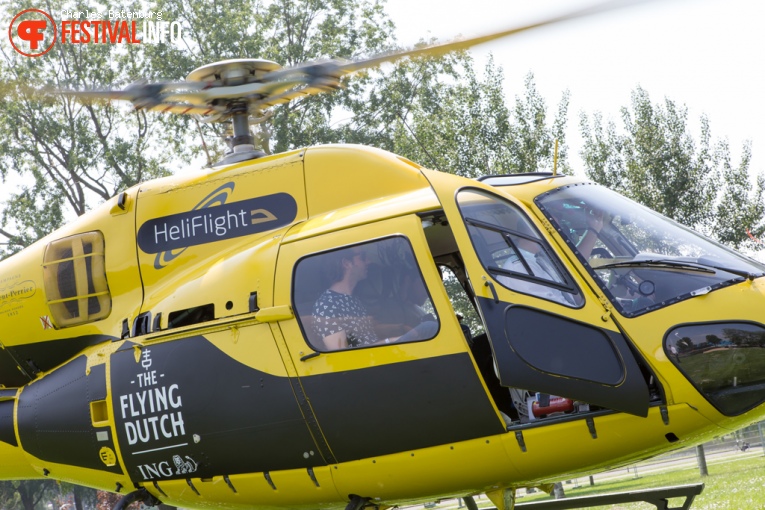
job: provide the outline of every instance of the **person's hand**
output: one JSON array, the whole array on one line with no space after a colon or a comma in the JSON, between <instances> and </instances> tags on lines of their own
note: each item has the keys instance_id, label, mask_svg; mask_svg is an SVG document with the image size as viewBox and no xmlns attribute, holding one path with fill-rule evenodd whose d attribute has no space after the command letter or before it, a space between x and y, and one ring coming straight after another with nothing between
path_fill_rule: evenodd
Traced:
<instances>
[{"instance_id":1,"label":"person's hand","mask_svg":"<svg viewBox=\"0 0 765 510\"><path fill-rule=\"evenodd\" d=\"M603 211L595 209L591 209L587 215L587 220L588 228L596 233L599 233L603 227L604 222L603 219Z\"/></svg>"}]
</instances>

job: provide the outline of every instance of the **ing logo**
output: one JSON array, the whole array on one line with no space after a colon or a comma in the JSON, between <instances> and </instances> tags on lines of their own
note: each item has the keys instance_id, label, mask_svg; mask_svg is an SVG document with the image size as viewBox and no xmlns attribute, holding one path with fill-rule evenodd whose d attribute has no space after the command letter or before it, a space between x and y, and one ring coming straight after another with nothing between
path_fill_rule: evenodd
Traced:
<instances>
[{"instance_id":1,"label":"ing logo","mask_svg":"<svg viewBox=\"0 0 765 510\"><path fill-rule=\"evenodd\" d=\"M19 53L28 57L38 57L48 53L56 42L57 34L56 24L51 16L44 11L37 9L26 9L15 16L9 25L9 38L14 49Z\"/></svg>"}]
</instances>

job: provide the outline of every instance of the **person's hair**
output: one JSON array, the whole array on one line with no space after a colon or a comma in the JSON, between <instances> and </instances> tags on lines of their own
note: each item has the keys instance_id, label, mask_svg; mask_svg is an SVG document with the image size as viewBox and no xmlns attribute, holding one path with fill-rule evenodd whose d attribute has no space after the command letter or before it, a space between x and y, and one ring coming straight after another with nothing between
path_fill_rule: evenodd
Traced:
<instances>
[{"instance_id":1,"label":"person's hair","mask_svg":"<svg viewBox=\"0 0 765 510\"><path fill-rule=\"evenodd\" d=\"M329 286L343 279L344 273L343 260L352 260L353 254L353 249L341 249L323 255L323 266L324 274Z\"/></svg>"}]
</instances>

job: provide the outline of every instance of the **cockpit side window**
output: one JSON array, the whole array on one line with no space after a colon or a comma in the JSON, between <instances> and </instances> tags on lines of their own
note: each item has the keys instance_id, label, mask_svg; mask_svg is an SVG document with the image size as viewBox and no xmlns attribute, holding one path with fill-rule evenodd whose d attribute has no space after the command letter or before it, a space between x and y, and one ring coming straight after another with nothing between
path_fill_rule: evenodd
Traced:
<instances>
[{"instance_id":1,"label":"cockpit side window","mask_svg":"<svg viewBox=\"0 0 765 510\"><path fill-rule=\"evenodd\" d=\"M46 248L43 266L44 284L49 307L55 327L68 327L102 319L108 316L111 310L111 299L106 276L105 265L104 238L101 232L95 231L76 235L51 242Z\"/></svg>"},{"instance_id":2,"label":"cockpit side window","mask_svg":"<svg viewBox=\"0 0 765 510\"><path fill-rule=\"evenodd\" d=\"M439 329L439 321L425 283L416 262L412 248L406 238L398 236L339 248L334 250L310 255L299 260L295 267L293 283L293 307L297 312L304 335L314 350L322 352L426 340L435 337Z\"/></svg>"},{"instance_id":3,"label":"cockpit side window","mask_svg":"<svg viewBox=\"0 0 765 510\"><path fill-rule=\"evenodd\" d=\"M516 206L482 191L468 189L460 192L457 197L459 207L476 251L484 267L502 285L514 291L535 296L572 307L580 307L583 303L583 297L547 243L530 221Z\"/></svg>"}]
</instances>

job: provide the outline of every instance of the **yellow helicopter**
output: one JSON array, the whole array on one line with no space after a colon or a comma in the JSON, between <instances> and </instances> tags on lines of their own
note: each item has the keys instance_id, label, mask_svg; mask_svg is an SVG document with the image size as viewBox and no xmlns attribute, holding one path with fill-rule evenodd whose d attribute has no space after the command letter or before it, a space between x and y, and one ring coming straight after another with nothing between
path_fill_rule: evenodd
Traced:
<instances>
[{"instance_id":1,"label":"yellow helicopter","mask_svg":"<svg viewBox=\"0 0 765 510\"><path fill-rule=\"evenodd\" d=\"M130 100L137 108L196 115L233 125L232 152L211 171L142 182L0 264L0 479L50 478L126 494L126 502L136 499L188 507L291 509L387 507L486 493L501 510L512 510L516 488L540 486L695 444L761 419L765 413L765 267L605 188L580 178L546 173L494 176L473 180L428 169L399 156L373 148L345 145L310 147L268 157L253 148L248 119L293 98L334 90L343 76L401 58L452 51L591 12L585 11L486 36L351 62L326 61L285 68L264 60L231 60L200 67L181 82L132 85L123 90L69 92L77 97ZM468 302L477 315L471 325L458 316L454 302Z\"/></svg>"}]
</instances>

